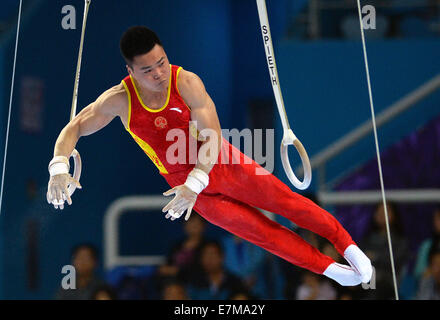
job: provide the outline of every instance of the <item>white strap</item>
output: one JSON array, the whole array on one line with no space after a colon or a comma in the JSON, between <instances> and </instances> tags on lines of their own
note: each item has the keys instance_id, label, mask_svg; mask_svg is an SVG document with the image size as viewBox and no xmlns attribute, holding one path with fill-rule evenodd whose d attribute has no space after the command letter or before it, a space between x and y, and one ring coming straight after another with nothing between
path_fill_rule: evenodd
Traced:
<instances>
[{"instance_id":1,"label":"white strap","mask_svg":"<svg viewBox=\"0 0 440 320\"><path fill-rule=\"evenodd\" d=\"M69 167L64 163L56 163L52 165L51 165L49 169L49 172L51 177L59 174L64 174L69 173Z\"/></svg>"},{"instance_id":2,"label":"white strap","mask_svg":"<svg viewBox=\"0 0 440 320\"><path fill-rule=\"evenodd\" d=\"M67 157L63 156L55 156L50 162L48 168L51 177L52 176L56 176L54 175L69 173L70 167L69 161Z\"/></svg>"},{"instance_id":3,"label":"white strap","mask_svg":"<svg viewBox=\"0 0 440 320\"><path fill-rule=\"evenodd\" d=\"M208 186L209 182L209 176L204 171L200 169L194 168L188 175L185 184L189 189L198 194L201 192Z\"/></svg>"},{"instance_id":4,"label":"white strap","mask_svg":"<svg viewBox=\"0 0 440 320\"><path fill-rule=\"evenodd\" d=\"M57 163L63 163L67 165L70 170L70 168L69 159L67 157L63 156L54 156L50 162L48 166L48 167L50 171L51 166Z\"/></svg>"}]
</instances>

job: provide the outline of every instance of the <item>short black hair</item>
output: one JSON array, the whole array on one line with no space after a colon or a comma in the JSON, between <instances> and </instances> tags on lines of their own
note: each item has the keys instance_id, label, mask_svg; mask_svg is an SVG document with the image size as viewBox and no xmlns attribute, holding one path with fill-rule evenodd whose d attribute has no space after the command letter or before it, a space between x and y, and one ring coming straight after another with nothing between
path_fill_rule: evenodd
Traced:
<instances>
[{"instance_id":1,"label":"short black hair","mask_svg":"<svg viewBox=\"0 0 440 320\"><path fill-rule=\"evenodd\" d=\"M74 258L81 249L84 249L89 250L89 251L96 262L98 259L98 251L96 247L93 244L89 243L82 243L77 245L76 245L72 248L71 253L71 257Z\"/></svg>"},{"instance_id":2,"label":"short black hair","mask_svg":"<svg viewBox=\"0 0 440 320\"><path fill-rule=\"evenodd\" d=\"M222 245L219 241L215 240L208 240L202 245L200 249L200 253L202 253L205 249L207 247L211 246L216 247L221 256L224 256L224 249Z\"/></svg>"},{"instance_id":3,"label":"short black hair","mask_svg":"<svg viewBox=\"0 0 440 320\"><path fill-rule=\"evenodd\" d=\"M118 298L116 291L115 292L114 288L107 284L104 283L99 285L92 291L91 298L94 300L96 300L98 296L98 293L104 291L109 296L111 300L117 300Z\"/></svg>"},{"instance_id":4,"label":"short black hair","mask_svg":"<svg viewBox=\"0 0 440 320\"><path fill-rule=\"evenodd\" d=\"M391 231L403 236L405 232L401 214L397 205L396 202L391 201L387 201L386 204L387 205L387 209L391 209L391 210L394 214L394 219L392 224L390 225ZM373 219L372 231L376 231L379 230L379 226L377 224ZM374 209L374 213L382 206L383 208L383 202L379 202L375 205Z\"/></svg>"},{"instance_id":5,"label":"short black hair","mask_svg":"<svg viewBox=\"0 0 440 320\"><path fill-rule=\"evenodd\" d=\"M145 54L152 50L156 44L163 46L159 38L155 32L148 28L144 26L132 26L124 32L120 40L120 49L121 53L125 60L128 65L131 66L133 61L134 57L140 55Z\"/></svg>"}]
</instances>

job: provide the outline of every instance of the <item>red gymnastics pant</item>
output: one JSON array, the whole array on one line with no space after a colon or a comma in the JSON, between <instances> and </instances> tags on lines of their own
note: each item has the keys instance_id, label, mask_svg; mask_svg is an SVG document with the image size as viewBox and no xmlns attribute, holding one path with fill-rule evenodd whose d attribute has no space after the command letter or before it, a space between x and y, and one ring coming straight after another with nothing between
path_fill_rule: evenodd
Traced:
<instances>
[{"instance_id":1,"label":"red gymnastics pant","mask_svg":"<svg viewBox=\"0 0 440 320\"><path fill-rule=\"evenodd\" d=\"M208 221L298 266L320 274L335 260L323 254L304 240L294 232L268 218L255 207L281 215L300 227L311 231L329 240L341 255L350 244L355 244L349 234L332 215L308 199L294 192L277 178L223 139L221 154L218 161L209 174L210 180L208 187L198 195L194 210ZM163 175L171 187L184 184L189 171L182 171ZM225 163L220 158L226 151L229 155L229 163ZM267 173L264 175L256 175L256 168Z\"/></svg>"}]
</instances>

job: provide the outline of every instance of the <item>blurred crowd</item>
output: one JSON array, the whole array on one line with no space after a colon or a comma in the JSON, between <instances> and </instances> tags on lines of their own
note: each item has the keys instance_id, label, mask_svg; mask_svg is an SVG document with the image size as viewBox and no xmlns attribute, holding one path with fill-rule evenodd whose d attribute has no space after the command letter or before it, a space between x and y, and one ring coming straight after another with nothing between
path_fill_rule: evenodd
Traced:
<instances>
[{"instance_id":1,"label":"blurred crowd","mask_svg":"<svg viewBox=\"0 0 440 320\"><path fill-rule=\"evenodd\" d=\"M372 12L366 7L363 12L364 22L375 27L366 30L365 35L368 39L403 38L431 38L440 36L440 2L436 0L371 0L362 4L363 7L367 5L374 7L374 14L375 20L371 22ZM311 0L305 2L304 8L296 14L289 12L289 20L287 34L288 38L309 39L327 38L360 39L359 20L356 1L348 0Z\"/></svg>"},{"instance_id":2,"label":"blurred crowd","mask_svg":"<svg viewBox=\"0 0 440 320\"><path fill-rule=\"evenodd\" d=\"M207 222L199 215L193 214L189 220L182 224L185 236L172 247L164 264L153 267L121 268L117 277L101 277L97 275L98 253L92 245L82 243L72 250L72 264L76 270L76 290L59 288L55 298L59 299L137 300L142 299L187 300L185 299L204 300L288 299L293 300L388 300L395 299L394 287L387 236L387 231L383 205L378 203L371 218L369 230L358 244L371 260L375 270L370 286L342 287L327 278L294 266L254 245L231 234L227 234L219 239L210 239L206 233ZM404 233L396 206L392 203L387 203L387 210L397 282L400 299L440 300L440 205L432 213L432 233L419 245L416 255L409 253L407 238ZM311 244L338 262L347 264L328 241L306 230L294 229L298 234Z\"/></svg>"}]
</instances>

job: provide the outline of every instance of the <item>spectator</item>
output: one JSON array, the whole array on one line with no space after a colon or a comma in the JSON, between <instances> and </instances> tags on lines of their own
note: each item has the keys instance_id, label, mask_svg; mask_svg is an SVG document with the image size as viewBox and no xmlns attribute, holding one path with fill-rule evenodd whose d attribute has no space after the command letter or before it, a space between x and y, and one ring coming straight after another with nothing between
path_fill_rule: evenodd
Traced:
<instances>
[{"instance_id":1,"label":"spectator","mask_svg":"<svg viewBox=\"0 0 440 320\"><path fill-rule=\"evenodd\" d=\"M302 282L297 290L296 297L297 300L335 300L337 296L337 292L328 280L322 279L321 280L320 275L318 275L309 271L304 271L303 273Z\"/></svg>"},{"instance_id":2,"label":"spectator","mask_svg":"<svg viewBox=\"0 0 440 320\"><path fill-rule=\"evenodd\" d=\"M98 256L96 248L90 244L81 244L73 248L72 253L72 263L75 269L76 283L76 289L68 289L60 288L56 295L56 299L61 300L88 300L92 299L92 295L98 287L106 283L95 275L95 271L98 261Z\"/></svg>"},{"instance_id":3,"label":"spectator","mask_svg":"<svg viewBox=\"0 0 440 320\"><path fill-rule=\"evenodd\" d=\"M210 241L205 244L201 249L200 254L199 261L201 269L199 273L195 273L188 286L188 293L191 298L197 300L224 300L231 296L237 292L248 291L242 280L224 268L224 254L221 246L218 242Z\"/></svg>"},{"instance_id":4,"label":"spectator","mask_svg":"<svg viewBox=\"0 0 440 320\"><path fill-rule=\"evenodd\" d=\"M183 284L180 282L176 280L171 280L166 282L163 286L162 291L162 299L165 300L188 300L188 296L185 288Z\"/></svg>"},{"instance_id":5,"label":"spectator","mask_svg":"<svg viewBox=\"0 0 440 320\"><path fill-rule=\"evenodd\" d=\"M177 276L183 280L186 280L195 267L195 258L200 248L206 241L204 237L204 233L206 226L205 220L199 214L193 214L190 218L184 225L185 238L178 242L172 249L167 258L167 263L159 267L158 272L161 277L175 277Z\"/></svg>"},{"instance_id":6,"label":"spectator","mask_svg":"<svg viewBox=\"0 0 440 320\"><path fill-rule=\"evenodd\" d=\"M105 285L98 286L92 294L91 300L117 300L117 296L116 293L111 286L104 284Z\"/></svg>"},{"instance_id":7,"label":"spectator","mask_svg":"<svg viewBox=\"0 0 440 320\"><path fill-rule=\"evenodd\" d=\"M432 227L433 225L433 231L432 236L424 241L420 246L418 251L416 263L414 271L414 276L418 282L423 277L423 273L427 270L428 265L429 251L435 244L440 243L440 205L434 211Z\"/></svg>"},{"instance_id":8,"label":"spectator","mask_svg":"<svg viewBox=\"0 0 440 320\"><path fill-rule=\"evenodd\" d=\"M255 296L254 298L248 291L236 291L238 292L234 292L228 299L229 300L255 300Z\"/></svg>"},{"instance_id":9,"label":"spectator","mask_svg":"<svg viewBox=\"0 0 440 320\"><path fill-rule=\"evenodd\" d=\"M376 273L376 290L368 290L367 295L367 299L378 299L383 300L395 298L393 281L386 228L386 221L384 213L384 208L382 202L376 206L373 216L371 229L362 242L361 246L365 251L366 255L370 258ZM392 202L387 202L387 208L393 252L393 254L397 280L406 263L407 251L407 244L404 236L399 214L396 207Z\"/></svg>"},{"instance_id":10,"label":"spectator","mask_svg":"<svg viewBox=\"0 0 440 320\"><path fill-rule=\"evenodd\" d=\"M342 291L338 294L337 300L354 300L353 296L350 291L346 290Z\"/></svg>"},{"instance_id":11,"label":"spectator","mask_svg":"<svg viewBox=\"0 0 440 320\"><path fill-rule=\"evenodd\" d=\"M440 300L440 245L435 250L431 250L431 253L429 257L429 266L427 276L423 278L420 284L418 293L417 298L420 300Z\"/></svg>"},{"instance_id":12,"label":"spectator","mask_svg":"<svg viewBox=\"0 0 440 320\"><path fill-rule=\"evenodd\" d=\"M168 255L166 263L158 267L157 271L154 275L151 280L155 289L155 294L152 298L161 299L160 293L162 292L167 281L175 280L176 279L181 282L184 283L188 282L194 272L197 272L197 257L201 248L206 241L204 234L206 226L206 222L199 214L192 214L189 220L183 224L185 236L173 246Z\"/></svg>"},{"instance_id":13,"label":"spectator","mask_svg":"<svg viewBox=\"0 0 440 320\"><path fill-rule=\"evenodd\" d=\"M337 300L361 300L363 299L365 290L361 286L345 287L340 286L336 288L337 294Z\"/></svg>"},{"instance_id":14,"label":"spectator","mask_svg":"<svg viewBox=\"0 0 440 320\"><path fill-rule=\"evenodd\" d=\"M254 295L262 297L266 290L262 275L264 259L266 255L262 249L247 241L234 235L230 234L225 236L223 239L223 246L225 254L225 268L238 277L242 278L252 293Z\"/></svg>"},{"instance_id":15,"label":"spectator","mask_svg":"<svg viewBox=\"0 0 440 320\"><path fill-rule=\"evenodd\" d=\"M137 268L130 269L120 280L115 287L118 293L118 298L121 300L135 300L158 299L159 294L154 286L154 283L150 285L150 280L148 276L145 276L137 273Z\"/></svg>"}]
</instances>

